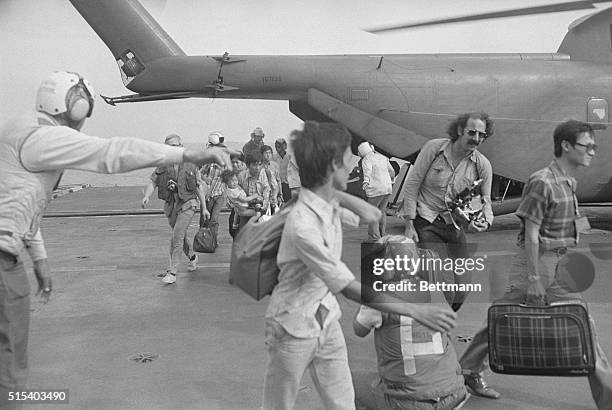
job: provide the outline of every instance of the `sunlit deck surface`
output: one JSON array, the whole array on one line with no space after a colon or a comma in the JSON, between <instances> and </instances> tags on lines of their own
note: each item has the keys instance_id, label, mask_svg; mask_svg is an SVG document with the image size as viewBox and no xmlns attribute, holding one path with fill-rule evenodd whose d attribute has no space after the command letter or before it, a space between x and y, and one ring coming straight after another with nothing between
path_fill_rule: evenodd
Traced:
<instances>
[{"instance_id":1,"label":"sunlit deck surface","mask_svg":"<svg viewBox=\"0 0 612 410\"><path fill-rule=\"evenodd\" d=\"M110 211L139 211L141 187L117 187L112 188L86 188L53 200L46 214L65 216L44 218L42 226L53 272L54 290L51 302L45 306L33 295L29 351L30 366L29 387L33 389L70 389L70 404L59 408L95 409L255 409L260 407L267 352L264 343L264 314L268 299L256 302L239 289L228 284L231 240L227 230L227 214L222 214L220 225L220 246L215 254L201 254L196 272L186 272L186 264L182 265L175 285L163 285L156 275L166 269L170 227L162 214L67 217L71 213ZM586 377L544 377L500 375L487 371L487 381L503 395L496 401L472 396L465 409L595 409ZM610 242L611 208L587 208L586 212L594 217L594 231L582 237L581 247L594 261L597 271L596 283L584 294L597 324L599 339L608 356L612 358L612 324L611 320L612 278L609 274L609 261L593 257L588 250L590 242ZM350 367L356 372L377 371L372 335L361 340L352 333L351 321L358 305L339 295L344 316L341 320L348 346ZM495 227L490 232L470 236L483 253L492 246L513 251L518 225L516 216L497 217ZM472 335L484 322L489 296L480 295L462 307L453 337ZM360 243L366 236L366 227L345 230L344 259L358 277L360 262ZM304 378L297 405L297 409L319 409L323 407L307 372ZM135 363L130 357L141 353L152 353L159 356L150 363ZM399 219L391 218L389 233L404 232ZM460 355L468 344L456 340L455 345ZM196 233L198 220L194 217L189 235ZM161 209L161 201L151 203L151 209ZM39 409L38 404L24 407Z\"/></svg>"}]
</instances>

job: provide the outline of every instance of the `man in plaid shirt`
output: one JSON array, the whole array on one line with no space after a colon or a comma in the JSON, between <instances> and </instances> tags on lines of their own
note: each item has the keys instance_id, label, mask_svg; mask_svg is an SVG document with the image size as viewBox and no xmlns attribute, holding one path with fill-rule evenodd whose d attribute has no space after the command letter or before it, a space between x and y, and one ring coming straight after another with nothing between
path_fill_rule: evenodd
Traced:
<instances>
[{"instance_id":1,"label":"man in plaid shirt","mask_svg":"<svg viewBox=\"0 0 612 410\"><path fill-rule=\"evenodd\" d=\"M202 179L209 187L206 197L206 207L210 215L210 219L209 226L216 238L218 231L218 223L220 212L225 202L225 191L226 187L221 178L221 174L225 168L215 164L205 164L200 170ZM219 132L213 132L208 137L208 147L225 147L221 142L223 135Z\"/></svg>"},{"instance_id":2,"label":"man in plaid shirt","mask_svg":"<svg viewBox=\"0 0 612 410\"><path fill-rule=\"evenodd\" d=\"M509 290L502 299L522 302L527 297L531 299L545 296L551 301L566 299L581 299L580 293L572 293L560 286L554 277L557 264L566 252L568 247L576 247L580 231L588 229L588 221L579 215L578 202L575 194L577 185L575 177L578 167L589 166L596 152L593 128L587 123L571 120L558 125L554 132L554 159L547 167L532 174L524 188L521 202L515 214L521 219L521 230L518 236L518 245L525 250L517 255L512 266L520 269L510 271ZM466 384L477 394L491 398L499 398L499 394L486 385L480 373L484 368L484 363L488 350L488 330L486 326L476 334L460 360L461 365L466 377ZM605 354L596 339L596 371L588 377L592 395L599 409L612 409L612 371ZM591 320L594 332L594 324Z\"/></svg>"}]
</instances>

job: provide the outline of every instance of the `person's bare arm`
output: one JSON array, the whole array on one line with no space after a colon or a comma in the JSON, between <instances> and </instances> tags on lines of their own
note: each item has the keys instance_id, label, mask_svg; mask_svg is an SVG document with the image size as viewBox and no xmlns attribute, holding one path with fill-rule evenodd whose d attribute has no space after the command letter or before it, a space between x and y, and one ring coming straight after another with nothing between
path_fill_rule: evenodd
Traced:
<instances>
[{"instance_id":1,"label":"person's bare arm","mask_svg":"<svg viewBox=\"0 0 612 410\"><path fill-rule=\"evenodd\" d=\"M382 215L381 211L376 207L372 205L360 198L345 192L337 191L336 196L341 206L353 212L359 217L361 222L368 223L379 221L381 219Z\"/></svg>"},{"instance_id":2,"label":"person's bare arm","mask_svg":"<svg viewBox=\"0 0 612 410\"><path fill-rule=\"evenodd\" d=\"M538 225L532 221L524 218L525 228L525 249L527 261L527 273L528 277L535 277L535 281L529 281L528 294L535 296L541 296L545 295L545 290L543 281L539 271L539 233L540 225Z\"/></svg>"},{"instance_id":3,"label":"person's bare arm","mask_svg":"<svg viewBox=\"0 0 612 410\"><path fill-rule=\"evenodd\" d=\"M366 287L362 287L360 282L354 280L340 292L347 298L361 304L365 304L375 309L385 312L398 314L411 317L434 331L446 332L455 327L457 315L447 306L442 307L430 304L420 304L408 303L403 300L385 293L378 293ZM362 289L365 294L365 300L362 299Z\"/></svg>"}]
</instances>

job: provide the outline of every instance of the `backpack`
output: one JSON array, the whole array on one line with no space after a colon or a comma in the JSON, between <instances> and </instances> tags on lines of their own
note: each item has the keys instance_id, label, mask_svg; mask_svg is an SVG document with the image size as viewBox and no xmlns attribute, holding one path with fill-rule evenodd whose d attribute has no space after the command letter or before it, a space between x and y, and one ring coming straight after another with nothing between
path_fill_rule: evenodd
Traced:
<instances>
[{"instance_id":1,"label":"backpack","mask_svg":"<svg viewBox=\"0 0 612 410\"><path fill-rule=\"evenodd\" d=\"M230 267L230 281L256 300L260 300L265 296L271 294L273 289L278 282L278 275L280 271L276 261L283 230L287 217L293 206L288 204L268 219L262 222L253 218L243 227L239 231L233 243Z\"/></svg>"}]
</instances>

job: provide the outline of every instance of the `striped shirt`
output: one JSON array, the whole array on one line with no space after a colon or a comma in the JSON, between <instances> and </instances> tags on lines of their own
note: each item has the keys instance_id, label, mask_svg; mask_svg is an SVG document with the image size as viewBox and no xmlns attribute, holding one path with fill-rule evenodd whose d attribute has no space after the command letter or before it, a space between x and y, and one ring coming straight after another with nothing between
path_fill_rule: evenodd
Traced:
<instances>
[{"instance_id":1,"label":"striped shirt","mask_svg":"<svg viewBox=\"0 0 612 410\"><path fill-rule=\"evenodd\" d=\"M263 207L266 210L269 203L270 186L264 169L262 168L258 177L252 177L249 170L247 169L241 172L238 176L238 180L239 184L248 196L258 195L264 200Z\"/></svg>"},{"instance_id":2,"label":"striped shirt","mask_svg":"<svg viewBox=\"0 0 612 410\"><path fill-rule=\"evenodd\" d=\"M530 220L535 224L540 226L539 233L539 243L546 251L562 247L575 247L579 238L575 226L575 220L579 216L577 199L575 193L577 184L575 178L566 175L554 159L549 166L534 173L530 177L523 191L522 200L515 214L521 219L522 226L518 238L518 245L524 248L525 233L524 219Z\"/></svg>"},{"instance_id":3,"label":"striped shirt","mask_svg":"<svg viewBox=\"0 0 612 410\"><path fill-rule=\"evenodd\" d=\"M209 186L209 191L207 196L212 198L220 196L225 193L225 185L222 181L220 177L222 172L223 172L224 168L217 164L205 164L201 169L202 178Z\"/></svg>"}]
</instances>

